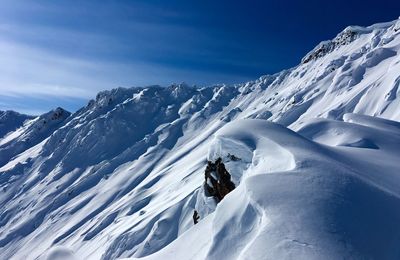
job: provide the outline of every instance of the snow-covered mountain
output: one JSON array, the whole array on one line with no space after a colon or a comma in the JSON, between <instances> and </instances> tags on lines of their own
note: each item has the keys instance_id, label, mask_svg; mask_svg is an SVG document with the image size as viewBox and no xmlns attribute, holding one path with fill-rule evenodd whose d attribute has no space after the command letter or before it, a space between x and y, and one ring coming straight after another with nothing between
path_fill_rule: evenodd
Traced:
<instances>
[{"instance_id":1,"label":"snow-covered mountain","mask_svg":"<svg viewBox=\"0 0 400 260\"><path fill-rule=\"evenodd\" d=\"M31 119L35 118L32 116L21 114L17 112L8 110L9 111L0 111L0 138L4 137L7 133L14 131L18 128L22 126L24 122L30 119Z\"/></svg>"},{"instance_id":2,"label":"snow-covered mountain","mask_svg":"<svg viewBox=\"0 0 400 260\"><path fill-rule=\"evenodd\" d=\"M55 130L61 126L65 119L69 117L70 113L60 108L58 108L51 111L31 120L28 122L29 117L22 115L18 115L14 121L15 116L8 116L10 124L5 123L9 130L10 126L14 126L17 124L21 125L25 122L24 127L20 127L14 131L10 132L0 140L0 166L2 166L11 160L10 159L32 147L49 137ZM12 115L16 112L12 112L10 114ZM22 122L22 119L26 120Z\"/></svg>"},{"instance_id":3,"label":"snow-covered mountain","mask_svg":"<svg viewBox=\"0 0 400 260\"><path fill-rule=\"evenodd\" d=\"M400 19L392 22L363 27L348 27L332 40L323 42L305 56L299 66L249 82L232 86L222 85L200 88L179 84L167 87L121 88L102 92L73 115L60 108L28 121L18 119L1 121L0 154L0 259L54 259L65 256L80 259L113 259L126 257L149 259L400 259L400 226L400 113ZM221 157L236 187L217 205L214 199L205 195L204 176L207 160L213 161ZM195 209L200 215L199 223L194 226L192 217Z\"/></svg>"}]
</instances>

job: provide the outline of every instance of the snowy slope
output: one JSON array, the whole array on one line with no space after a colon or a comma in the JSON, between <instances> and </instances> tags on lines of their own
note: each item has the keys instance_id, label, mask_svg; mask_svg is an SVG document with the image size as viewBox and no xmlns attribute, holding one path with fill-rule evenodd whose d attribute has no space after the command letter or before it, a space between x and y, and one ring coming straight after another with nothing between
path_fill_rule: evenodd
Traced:
<instances>
[{"instance_id":1,"label":"snowy slope","mask_svg":"<svg viewBox=\"0 0 400 260\"><path fill-rule=\"evenodd\" d=\"M357 115L347 115L353 118L353 123L338 121L321 120L317 123L305 127L304 132L311 132L323 140L322 136L329 135L328 140L337 139L353 142L355 131L362 136L374 136L373 140L380 149L372 149L368 147L341 147L322 145L293 132L281 126L261 120L239 120L227 125L216 133L216 140L223 140L244 146L252 157L251 162L243 174L240 186L227 196L210 219L205 219L203 223L180 237L164 249L145 259L339 259L398 259L400 252L398 245L400 241L400 229L397 224L400 219L400 165L396 160L400 155L400 123L395 131L376 129L375 118L362 118L363 122L359 121ZM330 131L347 128L348 132L343 131L341 135L333 137L319 124L330 124ZM232 147L224 152L236 153L237 146ZM249 127L254 131L247 131Z\"/></svg>"},{"instance_id":2,"label":"snowy slope","mask_svg":"<svg viewBox=\"0 0 400 260\"><path fill-rule=\"evenodd\" d=\"M60 108L55 109L38 117L28 121L16 130L5 135L0 141L0 166L2 166L6 163L12 158L16 155L34 146L42 141L51 135L56 129L60 127L65 120L69 117L70 113Z\"/></svg>"},{"instance_id":3,"label":"snowy slope","mask_svg":"<svg viewBox=\"0 0 400 260\"><path fill-rule=\"evenodd\" d=\"M397 160L400 154L400 97L400 19L392 22L365 27L348 27L333 40L323 42L308 54L297 67L247 83L232 86L222 85L200 88L180 84L167 87L120 88L100 93L84 107L72 115L59 108L27 122L14 131L0 138L0 259L49 259L74 255L79 259L112 259L128 257L158 259L349 259L398 259L400 209L399 205L400 165ZM203 184L207 159L213 160L221 156L237 187L217 206L214 200L204 195ZM195 208L201 216L199 225L193 226L192 215ZM241 160L231 160L228 154L237 156Z\"/></svg>"},{"instance_id":4,"label":"snowy slope","mask_svg":"<svg viewBox=\"0 0 400 260\"><path fill-rule=\"evenodd\" d=\"M10 132L14 131L18 128L22 126L24 122L30 119L32 119L35 117L31 116L22 114L12 111L7 110L9 111L0 111L0 138L4 137L4 136Z\"/></svg>"}]
</instances>

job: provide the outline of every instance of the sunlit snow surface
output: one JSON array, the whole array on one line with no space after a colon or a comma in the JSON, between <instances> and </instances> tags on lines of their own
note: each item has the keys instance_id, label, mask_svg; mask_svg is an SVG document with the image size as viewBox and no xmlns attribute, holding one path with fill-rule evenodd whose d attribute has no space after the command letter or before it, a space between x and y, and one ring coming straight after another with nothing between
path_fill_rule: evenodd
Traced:
<instances>
[{"instance_id":1,"label":"sunlit snow surface","mask_svg":"<svg viewBox=\"0 0 400 260\"><path fill-rule=\"evenodd\" d=\"M396 160L400 155L400 124L392 131L375 128L375 118L362 118L352 115L353 123L348 123L323 120L312 126L314 135L340 140L343 147L328 146L314 142L278 125L259 120L238 120L225 126L216 134L227 140L231 139L244 145L253 155L250 166L245 170L239 187L227 196L214 213L206 218L202 224L187 232L162 250L145 259L389 259L397 259L400 253L398 246L400 229L397 223L400 219L400 164ZM372 149L368 146L349 147L345 146L371 134L375 137L371 139L380 149ZM342 133L332 137L329 131L336 131ZM327 123L331 124L329 130L321 126ZM269 158L265 162L259 163L263 158ZM353 135L356 130L360 135ZM286 168L281 165L284 160Z\"/></svg>"},{"instance_id":2,"label":"sunlit snow surface","mask_svg":"<svg viewBox=\"0 0 400 260\"><path fill-rule=\"evenodd\" d=\"M299 66L252 82L234 86L223 85L204 88L189 87L183 84L167 87L121 88L99 93L88 105L72 115L65 111L59 117L58 109L26 122L22 126L3 135L0 140L0 259L105 259L128 258L161 259L400 259L400 130L400 54L400 21L366 27L349 27L334 39L316 47ZM217 206L212 198L204 197L203 184L207 159L213 160L221 156L237 187ZM195 208L200 214L200 223L194 226L192 217ZM232 161L229 154L241 159Z\"/></svg>"}]
</instances>

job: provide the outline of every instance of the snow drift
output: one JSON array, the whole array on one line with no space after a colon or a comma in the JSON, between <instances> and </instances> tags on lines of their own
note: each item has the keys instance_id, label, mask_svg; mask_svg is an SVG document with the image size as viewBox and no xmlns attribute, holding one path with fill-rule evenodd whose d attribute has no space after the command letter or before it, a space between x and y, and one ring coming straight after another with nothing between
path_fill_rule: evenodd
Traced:
<instances>
[{"instance_id":1,"label":"snow drift","mask_svg":"<svg viewBox=\"0 0 400 260\"><path fill-rule=\"evenodd\" d=\"M243 145L252 157L250 165L243 173L240 186L229 194L221 203L214 214L199 227L183 235L164 249L145 259L222 259L356 259L396 259L400 253L398 248L400 227L396 224L400 219L399 175L400 165L392 162L400 155L399 146L399 132L396 138L391 131L381 132L375 140L380 143L382 150L329 146L314 142L281 126L259 120L239 120L223 127L216 135L226 140L233 140ZM352 129L354 123L330 122L332 129L347 127ZM324 134L325 129L316 125L304 127L311 128L320 136ZM355 127L362 135L375 130L365 126L362 132L357 124ZM388 160L387 164L370 158L377 158ZM369 124L374 125L374 118L368 118ZM352 132L343 134L352 136ZM396 183L385 182L385 179ZM391 140L392 144L384 140ZM227 151L232 153L235 149Z\"/></svg>"}]
</instances>

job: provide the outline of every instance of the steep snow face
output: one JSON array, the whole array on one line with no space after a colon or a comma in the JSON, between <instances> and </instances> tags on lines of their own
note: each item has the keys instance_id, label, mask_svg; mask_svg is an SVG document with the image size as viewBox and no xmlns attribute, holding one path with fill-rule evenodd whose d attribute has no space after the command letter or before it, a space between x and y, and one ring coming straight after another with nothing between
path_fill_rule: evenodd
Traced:
<instances>
[{"instance_id":1,"label":"steep snow face","mask_svg":"<svg viewBox=\"0 0 400 260\"><path fill-rule=\"evenodd\" d=\"M36 118L26 122L23 126L3 137L0 141L0 167L6 163L13 157L34 146L39 143L45 139L61 126L64 121L70 116L70 113L66 111L61 108L57 108Z\"/></svg>"},{"instance_id":2,"label":"steep snow face","mask_svg":"<svg viewBox=\"0 0 400 260\"><path fill-rule=\"evenodd\" d=\"M0 111L0 138L2 138L7 134L10 132L14 131L18 128L22 126L24 122L30 119L32 119L35 117L31 116L22 114L12 111Z\"/></svg>"},{"instance_id":3,"label":"steep snow face","mask_svg":"<svg viewBox=\"0 0 400 260\"><path fill-rule=\"evenodd\" d=\"M400 165L396 160L400 154L400 124L369 117L345 114L350 121L337 121L322 119L305 126L299 131L310 138L309 139L278 125L259 120L238 120L225 126L214 135L223 143L236 143L235 146L226 145L225 153L247 152L251 157L240 163L237 167L245 167L240 185L219 204L215 212L194 228L160 251L143 259L316 259L397 259L400 255L400 251L397 245L400 241L400 229L396 223L400 220L400 177L399 173ZM368 145L346 145L367 137L380 148L375 150ZM312 141L316 137L321 141L340 141L341 145L325 145ZM211 150L219 149L221 142L211 146ZM342 134L332 136L331 131ZM260 156L266 162L260 163Z\"/></svg>"},{"instance_id":4,"label":"steep snow face","mask_svg":"<svg viewBox=\"0 0 400 260\"><path fill-rule=\"evenodd\" d=\"M400 233L395 223L399 221L398 184L399 127L397 122L368 117L373 116L399 121L400 47L400 32L399 21L365 27L349 27L331 41L325 42L309 53L297 67L250 82L233 86L222 85L200 88L180 84L167 87L120 88L100 93L84 107L72 115L60 108L29 121L0 139L0 259L43 259L65 255L85 259L113 259L127 257L175 258L180 259L260 258L277 259L298 257L303 259L370 258L399 258L396 246ZM222 157L236 187L217 207L212 198L204 196L203 185L206 162ZM200 223L194 227L192 217L195 208L200 214Z\"/></svg>"},{"instance_id":5,"label":"steep snow face","mask_svg":"<svg viewBox=\"0 0 400 260\"><path fill-rule=\"evenodd\" d=\"M399 49L399 32L396 28L396 23L388 23L361 29L350 27L333 40L334 43L329 43L329 51L319 55L319 46L306 57L314 56L309 61L293 69L280 86L285 85L284 98L289 98L290 102L284 102L284 106L277 104L282 101L279 91L276 98L271 100L273 106L277 106L287 112L283 114L278 112L273 113L272 119L286 125L292 124L293 129L297 129L301 123L311 118L319 117L335 119L341 118L346 112L353 112L383 117L399 121L398 102L397 97L398 93L399 77L398 73L400 62L398 53ZM338 45L338 38L341 39L350 32L352 36L342 43Z\"/></svg>"}]
</instances>

